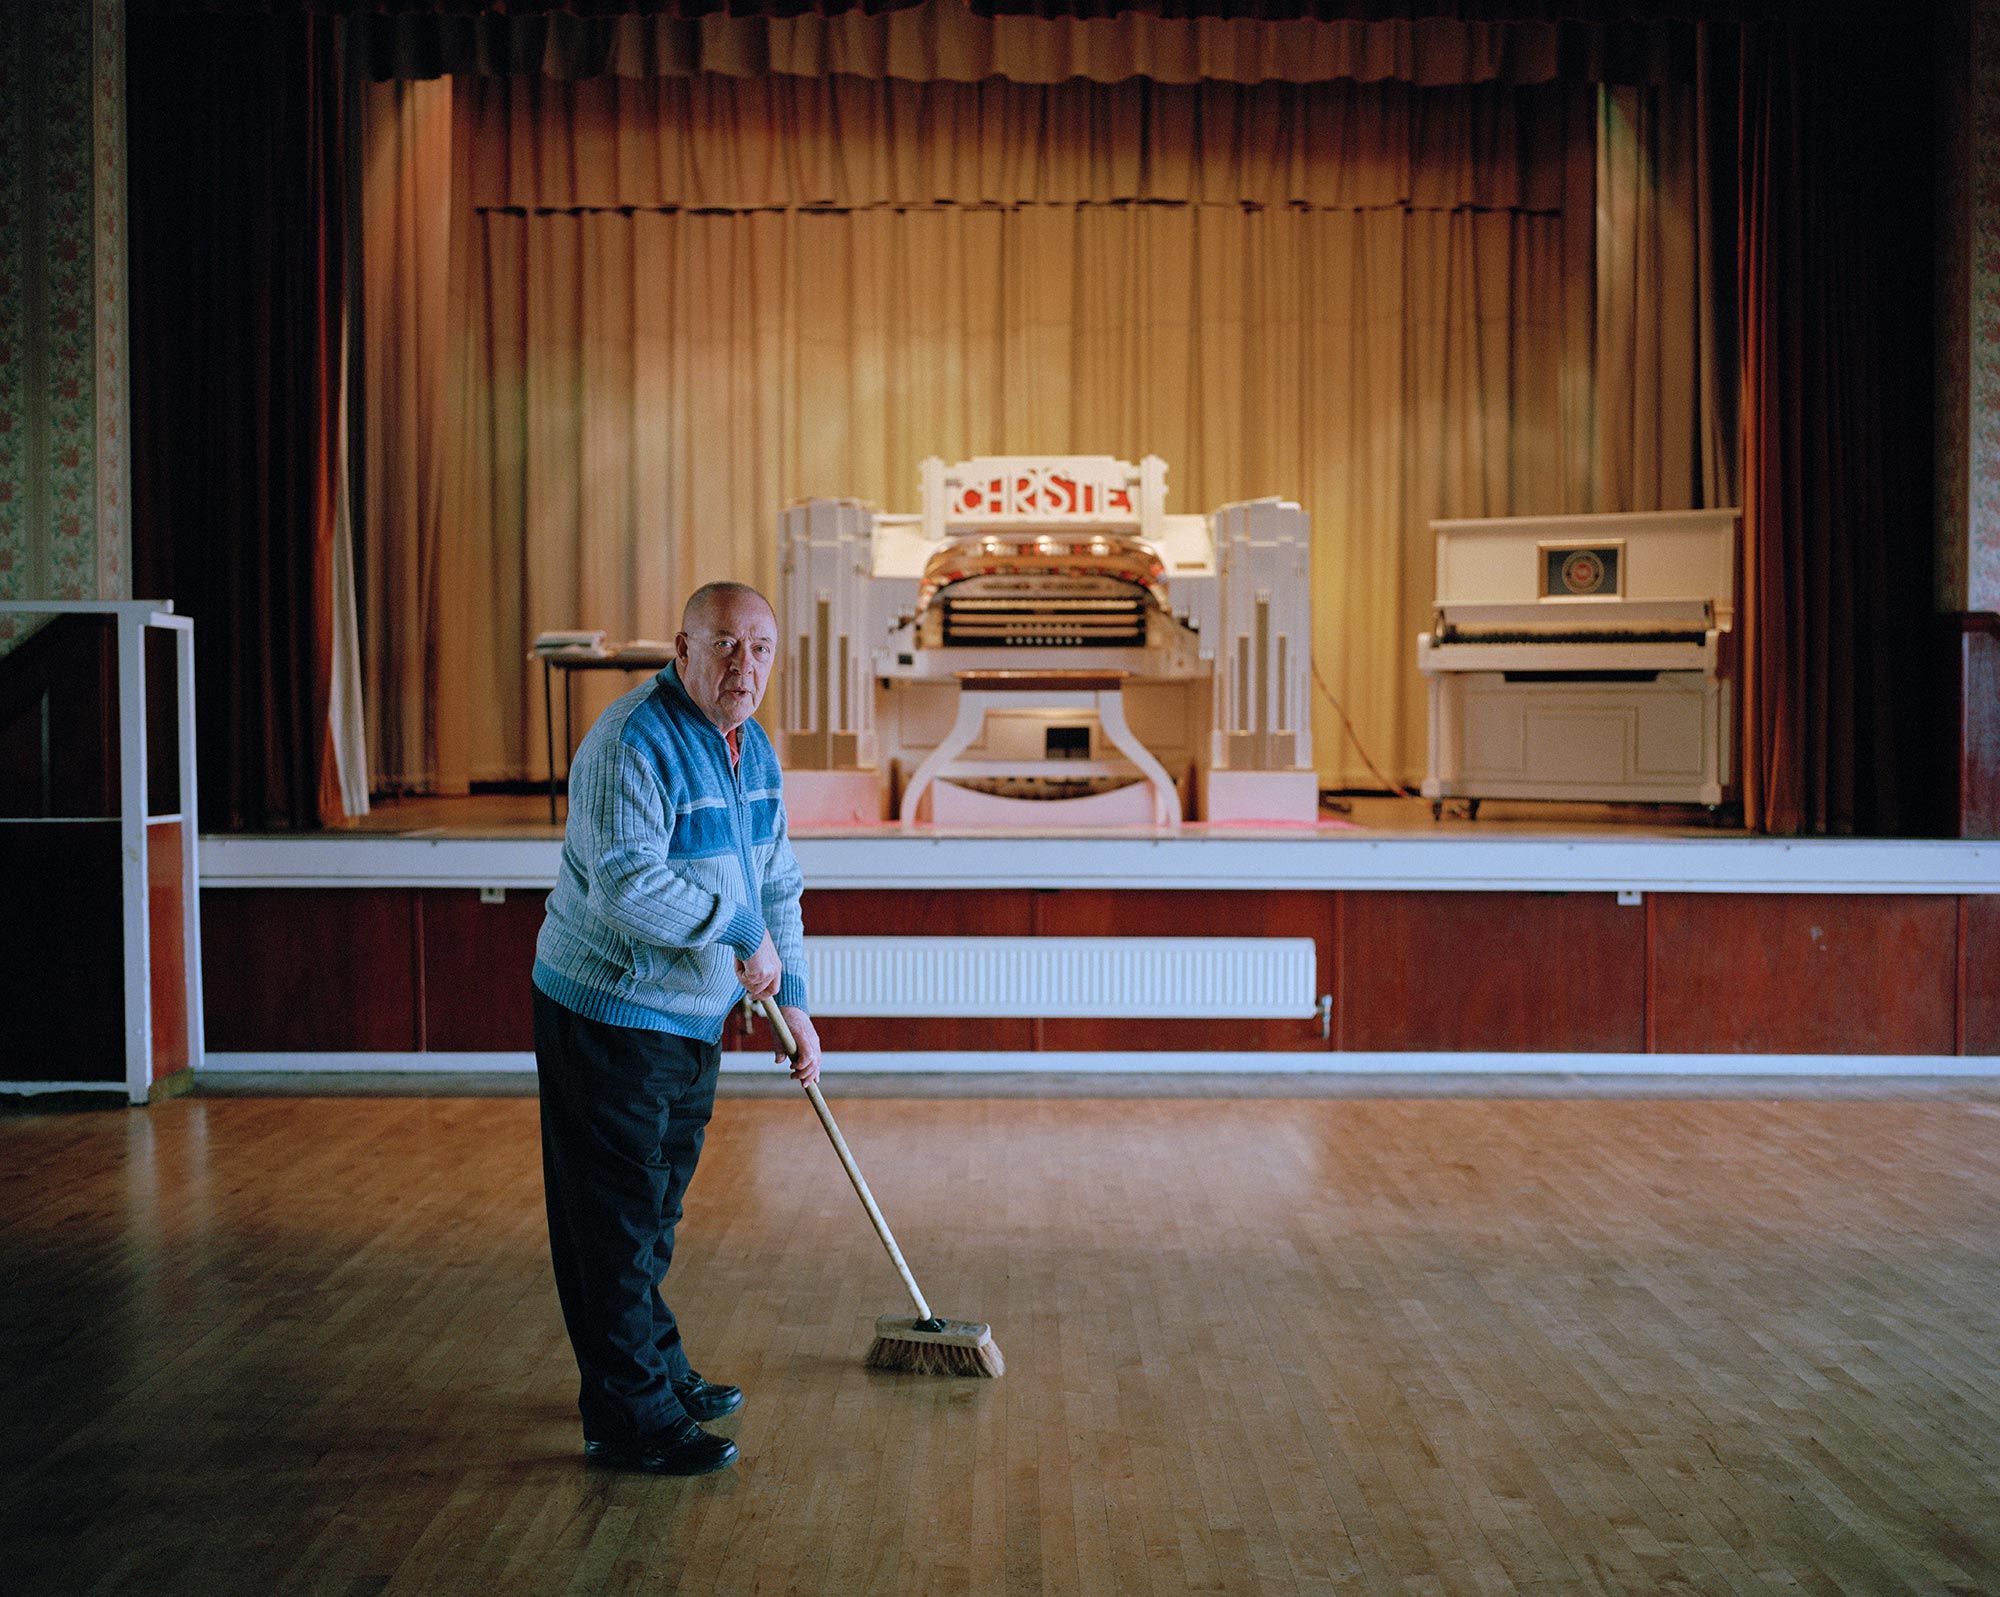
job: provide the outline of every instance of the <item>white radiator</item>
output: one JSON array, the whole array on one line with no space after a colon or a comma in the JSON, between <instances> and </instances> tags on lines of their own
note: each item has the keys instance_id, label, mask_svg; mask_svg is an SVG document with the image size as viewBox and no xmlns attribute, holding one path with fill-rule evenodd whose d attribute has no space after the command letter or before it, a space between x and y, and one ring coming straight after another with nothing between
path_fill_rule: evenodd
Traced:
<instances>
[{"instance_id":1,"label":"white radiator","mask_svg":"<svg viewBox=\"0 0 2000 1597\"><path fill-rule=\"evenodd\" d=\"M1317 1013L1315 942L1309 938L1121 938L845 937L807 937L808 985L812 1012L819 1015L884 1016L1259 1018L1311 1017Z\"/></svg>"}]
</instances>

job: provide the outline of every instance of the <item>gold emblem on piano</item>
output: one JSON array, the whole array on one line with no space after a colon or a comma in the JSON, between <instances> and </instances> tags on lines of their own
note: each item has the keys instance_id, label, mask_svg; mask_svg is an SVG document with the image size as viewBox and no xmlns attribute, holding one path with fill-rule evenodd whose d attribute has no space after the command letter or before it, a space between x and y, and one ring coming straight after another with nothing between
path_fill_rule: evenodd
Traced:
<instances>
[{"instance_id":1,"label":"gold emblem on piano","mask_svg":"<svg viewBox=\"0 0 2000 1597\"><path fill-rule=\"evenodd\" d=\"M1603 561L1593 550L1581 549L1572 552L1563 563L1562 578L1565 591L1574 594L1587 594L1599 591L1604 582L1605 566Z\"/></svg>"},{"instance_id":2,"label":"gold emblem on piano","mask_svg":"<svg viewBox=\"0 0 2000 1597\"><path fill-rule=\"evenodd\" d=\"M1617 545L1543 545L1544 564L1543 595L1550 597L1580 597L1617 596L1621 590L1619 578L1619 549Z\"/></svg>"}]
</instances>

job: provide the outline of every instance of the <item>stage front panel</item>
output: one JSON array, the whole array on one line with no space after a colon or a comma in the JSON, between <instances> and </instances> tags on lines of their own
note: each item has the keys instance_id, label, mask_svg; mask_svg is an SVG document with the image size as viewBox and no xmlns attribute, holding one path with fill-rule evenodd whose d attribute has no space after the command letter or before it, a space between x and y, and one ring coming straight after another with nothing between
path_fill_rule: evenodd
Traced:
<instances>
[{"instance_id":1,"label":"stage front panel","mask_svg":"<svg viewBox=\"0 0 2000 1597\"><path fill-rule=\"evenodd\" d=\"M182 829L178 819L149 825L147 855L150 986L153 1052L151 1078L157 1082L189 1066Z\"/></svg>"},{"instance_id":2,"label":"stage front panel","mask_svg":"<svg viewBox=\"0 0 2000 1597\"><path fill-rule=\"evenodd\" d=\"M424 1048L438 1052L525 1051L533 1049L532 962L548 893L538 890L508 890L495 901L486 901L477 890L432 889L420 893Z\"/></svg>"},{"instance_id":3,"label":"stage front panel","mask_svg":"<svg viewBox=\"0 0 2000 1597\"><path fill-rule=\"evenodd\" d=\"M1956 1053L1957 899L1947 896L1881 895L1713 895L1657 894L1650 971L1654 1050L1663 1052L1810 1054L1945 1055Z\"/></svg>"},{"instance_id":4,"label":"stage front panel","mask_svg":"<svg viewBox=\"0 0 2000 1597\"><path fill-rule=\"evenodd\" d=\"M1302 1010L1293 1018L1168 1019L909 1013L819 1019L829 1053L977 1058L990 1054L1161 1055L1436 1055L1725 1055L1923 1057L2000 1055L2000 894L1738 893L1397 889L989 888L914 883L907 887L809 890L804 903L808 936L904 939L1025 938L1072 946L1094 939L1310 939L1313 993L1332 1000L1325 1023ZM533 1047L529 975L544 889L412 886L211 888L202 895L207 1031L212 1052L262 1056L366 1054L526 1055ZM116 1024L115 994L65 1008L74 1013ZM737 1013L723 1038L730 1050L765 1047ZM31 883L33 860L21 861L13 880Z\"/></svg>"},{"instance_id":5,"label":"stage front panel","mask_svg":"<svg viewBox=\"0 0 2000 1597\"><path fill-rule=\"evenodd\" d=\"M1350 892L1342 895L1342 959L1337 1031L1340 1048L1351 1051L1638 1052L1644 1049L1646 911L1606 893L1488 893Z\"/></svg>"},{"instance_id":6,"label":"stage front panel","mask_svg":"<svg viewBox=\"0 0 2000 1597\"><path fill-rule=\"evenodd\" d=\"M396 1052L423 1049L418 962L419 894L402 888L206 890L201 895L206 1046L213 1051L276 1052Z\"/></svg>"},{"instance_id":7,"label":"stage front panel","mask_svg":"<svg viewBox=\"0 0 2000 1597\"><path fill-rule=\"evenodd\" d=\"M1964 899L1964 946L1961 963L1964 976L1963 1052L1968 1055L2000 1056L2000 897L1967 895Z\"/></svg>"}]
</instances>

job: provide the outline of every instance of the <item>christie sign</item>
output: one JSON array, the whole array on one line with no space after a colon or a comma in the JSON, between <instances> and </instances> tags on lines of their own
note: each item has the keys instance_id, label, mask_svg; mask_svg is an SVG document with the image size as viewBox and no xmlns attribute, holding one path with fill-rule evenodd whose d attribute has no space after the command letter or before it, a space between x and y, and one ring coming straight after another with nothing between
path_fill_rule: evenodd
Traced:
<instances>
[{"instance_id":1,"label":"christie sign","mask_svg":"<svg viewBox=\"0 0 2000 1597\"><path fill-rule=\"evenodd\" d=\"M955 522L989 519L1125 520L1139 519L1134 496L1135 471L1125 464L1107 458L1101 461L1063 462L1024 467L1013 461L972 461L960 467L951 485L948 518Z\"/></svg>"},{"instance_id":2,"label":"christie sign","mask_svg":"<svg viewBox=\"0 0 2000 1597\"><path fill-rule=\"evenodd\" d=\"M1136 465L1111 456L980 456L951 465L934 456L922 464L924 536L934 543L952 535L1001 528L1090 528L1137 533L1157 540L1163 533L1166 463L1153 455Z\"/></svg>"}]
</instances>

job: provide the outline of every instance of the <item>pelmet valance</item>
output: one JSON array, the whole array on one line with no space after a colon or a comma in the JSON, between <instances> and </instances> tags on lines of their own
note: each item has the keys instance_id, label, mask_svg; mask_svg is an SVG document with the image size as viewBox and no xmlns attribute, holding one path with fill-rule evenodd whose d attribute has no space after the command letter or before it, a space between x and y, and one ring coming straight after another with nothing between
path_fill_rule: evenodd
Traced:
<instances>
[{"instance_id":1,"label":"pelmet valance","mask_svg":"<svg viewBox=\"0 0 2000 1597\"><path fill-rule=\"evenodd\" d=\"M995 78L1045 85L1080 79L1109 84L1141 77L1162 83L1390 81L1421 85L1690 82L1694 77L1699 25L1683 19L1513 20L1448 17L1156 16L1127 11L1114 16L979 15L962 0L923 0L897 8L824 6L800 12L605 15L358 11L346 21L350 53L376 81L457 75L644 78L718 74L735 77L832 75L973 83Z\"/></svg>"},{"instance_id":2,"label":"pelmet valance","mask_svg":"<svg viewBox=\"0 0 2000 1597\"><path fill-rule=\"evenodd\" d=\"M1588 194L1592 111L1588 91L1564 85L1418 90L1406 84L1244 85L945 83L922 85L887 78L712 77L559 83L540 78L470 79L456 85L475 206L531 209L836 207L1164 202L1233 205L1557 211L1568 190Z\"/></svg>"}]
</instances>

